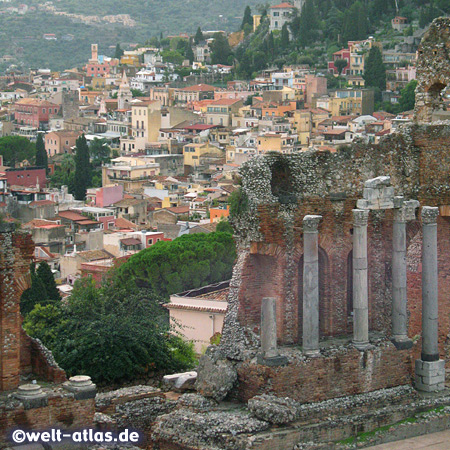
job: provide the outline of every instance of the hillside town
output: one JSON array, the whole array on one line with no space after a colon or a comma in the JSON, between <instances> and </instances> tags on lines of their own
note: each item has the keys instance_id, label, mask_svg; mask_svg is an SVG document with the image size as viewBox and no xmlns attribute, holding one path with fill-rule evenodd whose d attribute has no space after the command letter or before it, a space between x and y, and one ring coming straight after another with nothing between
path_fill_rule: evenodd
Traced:
<instances>
[{"instance_id":1,"label":"hillside town","mask_svg":"<svg viewBox=\"0 0 450 450\"><path fill-rule=\"evenodd\" d=\"M8 65L0 77L0 448L22 450L8 439L12 431L21 427L35 430L93 428L118 432L128 427L141 433L136 446L81 447L90 449L221 450L249 449L336 450L365 447L450 429L449 359L450 308L448 267L450 200L449 178L450 64L450 19L444 16L426 24L400 16L398 3L388 25L389 34L364 32L358 40L340 40L340 47L300 58L288 52L304 38L295 26L310 8L311 0L295 0L271 5L254 15L247 6L240 31L201 30L153 39L144 44L114 43L114 53L92 41L84 65L56 71L46 67L26 69L9 55L0 56L1 63ZM2 4L0 14L23 15L42 10L89 24L107 22L133 28L137 22L128 14L94 16L62 11L50 1L36 6ZM48 32L42 40L73 39ZM29 450L46 448L41 441Z\"/></svg>"}]
</instances>

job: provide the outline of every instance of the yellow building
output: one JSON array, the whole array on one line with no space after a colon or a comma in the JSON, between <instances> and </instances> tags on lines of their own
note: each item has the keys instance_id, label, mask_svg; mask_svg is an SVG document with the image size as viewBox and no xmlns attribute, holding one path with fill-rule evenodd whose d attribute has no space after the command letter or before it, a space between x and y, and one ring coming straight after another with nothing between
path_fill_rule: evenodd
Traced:
<instances>
[{"instance_id":1,"label":"yellow building","mask_svg":"<svg viewBox=\"0 0 450 450\"><path fill-rule=\"evenodd\" d=\"M125 65L136 66L136 67L140 66L140 59L138 54L131 52L129 52L125 51L124 55L121 57L120 62L121 65Z\"/></svg>"},{"instance_id":2,"label":"yellow building","mask_svg":"<svg viewBox=\"0 0 450 450\"><path fill-rule=\"evenodd\" d=\"M106 79L103 77L93 77L91 83L94 90L101 90L106 88Z\"/></svg>"},{"instance_id":3,"label":"yellow building","mask_svg":"<svg viewBox=\"0 0 450 450\"><path fill-rule=\"evenodd\" d=\"M194 143L183 146L184 166L196 167L200 166L200 158L204 156L209 155L219 157L224 156L223 151L217 147L212 146L208 143Z\"/></svg>"},{"instance_id":4,"label":"yellow building","mask_svg":"<svg viewBox=\"0 0 450 450\"><path fill-rule=\"evenodd\" d=\"M300 145L305 146L309 145L311 134L317 131L317 125L321 122L331 117L331 113L327 110L319 108L313 109L298 110L294 111L292 119L292 124L298 135L298 140Z\"/></svg>"},{"instance_id":5,"label":"yellow building","mask_svg":"<svg viewBox=\"0 0 450 450\"><path fill-rule=\"evenodd\" d=\"M253 15L253 31L254 33L260 24L261 22L261 15Z\"/></svg>"},{"instance_id":6,"label":"yellow building","mask_svg":"<svg viewBox=\"0 0 450 450\"><path fill-rule=\"evenodd\" d=\"M298 137L295 135L289 135L285 133L267 133L258 137L257 148L257 153L262 154L273 151L278 152L285 154L290 154L296 151L298 143Z\"/></svg>"}]
</instances>

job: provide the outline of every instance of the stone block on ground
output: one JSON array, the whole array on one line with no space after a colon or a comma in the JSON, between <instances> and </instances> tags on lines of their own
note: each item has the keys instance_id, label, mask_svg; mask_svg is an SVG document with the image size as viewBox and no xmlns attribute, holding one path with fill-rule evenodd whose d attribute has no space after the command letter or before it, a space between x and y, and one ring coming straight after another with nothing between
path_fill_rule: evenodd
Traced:
<instances>
[{"instance_id":1,"label":"stone block on ground","mask_svg":"<svg viewBox=\"0 0 450 450\"><path fill-rule=\"evenodd\" d=\"M264 395L255 396L248 401L248 407L252 414L259 419L275 424L286 424L295 420L299 417L297 406L297 402L287 397L285 398L281 398L271 395L262 394Z\"/></svg>"},{"instance_id":2,"label":"stone block on ground","mask_svg":"<svg viewBox=\"0 0 450 450\"><path fill-rule=\"evenodd\" d=\"M195 383L197 379L197 371L191 371L189 372L181 373L163 376L163 382L164 386L170 390L174 390L180 392L182 392L195 389Z\"/></svg>"},{"instance_id":3,"label":"stone block on ground","mask_svg":"<svg viewBox=\"0 0 450 450\"><path fill-rule=\"evenodd\" d=\"M226 397L233 387L237 379L237 371L231 362L226 359L222 359L219 350L213 347L209 347L204 355L200 359L197 374L196 390L205 397L210 397L217 401L221 401Z\"/></svg>"}]
</instances>

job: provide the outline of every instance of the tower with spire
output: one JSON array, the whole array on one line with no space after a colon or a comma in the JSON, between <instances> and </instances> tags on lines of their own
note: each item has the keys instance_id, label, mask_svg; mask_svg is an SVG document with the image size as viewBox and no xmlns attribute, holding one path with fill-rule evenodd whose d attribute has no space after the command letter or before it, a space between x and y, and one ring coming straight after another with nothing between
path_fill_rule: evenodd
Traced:
<instances>
[{"instance_id":1,"label":"tower with spire","mask_svg":"<svg viewBox=\"0 0 450 450\"><path fill-rule=\"evenodd\" d=\"M122 78L122 81L119 87L118 94L118 109L129 109L131 106L132 94L126 73L124 70Z\"/></svg>"}]
</instances>

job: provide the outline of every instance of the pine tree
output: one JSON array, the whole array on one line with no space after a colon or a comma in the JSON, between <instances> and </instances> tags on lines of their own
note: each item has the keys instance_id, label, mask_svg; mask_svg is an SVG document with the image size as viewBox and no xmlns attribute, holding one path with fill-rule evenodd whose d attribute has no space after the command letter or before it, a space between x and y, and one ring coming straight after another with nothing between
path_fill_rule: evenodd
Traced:
<instances>
[{"instance_id":1,"label":"pine tree","mask_svg":"<svg viewBox=\"0 0 450 450\"><path fill-rule=\"evenodd\" d=\"M382 60L381 50L375 46L371 48L371 49L365 61L364 76L365 83L367 87L372 87L379 88L382 92L386 87L386 70Z\"/></svg>"},{"instance_id":2,"label":"pine tree","mask_svg":"<svg viewBox=\"0 0 450 450\"><path fill-rule=\"evenodd\" d=\"M195 35L194 40L195 44L199 44L200 42L204 40L204 37L200 27L199 26Z\"/></svg>"},{"instance_id":3,"label":"pine tree","mask_svg":"<svg viewBox=\"0 0 450 450\"><path fill-rule=\"evenodd\" d=\"M229 57L233 54L227 38L223 33L216 33L214 36L214 41L211 47L212 48L211 57L212 64L229 64Z\"/></svg>"},{"instance_id":4,"label":"pine tree","mask_svg":"<svg viewBox=\"0 0 450 450\"><path fill-rule=\"evenodd\" d=\"M299 36L298 40L300 45L304 47L314 41L316 37L316 31L318 26L316 14L314 6L313 0L306 0L301 13L300 17L299 32Z\"/></svg>"},{"instance_id":5,"label":"pine tree","mask_svg":"<svg viewBox=\"0 0 450 450\"><path fill-rule=\"evenodd\" d=\"M274 59L275 51L275 44L273 34L274 33L270 32L267 39L267 49L269 57L269 59L272 61Z\"/></svg>"},{"instance_id":6,"label":"pine tree","mask_svg":"<svg viewBox=\"0 0 450 450\"><path fill-rule=\"evenodd\" d=\"M86 195L87 188L91 185L91 168L89 156L89 149L84 134L77 139L76 143L75 166L75 180L74 193L76 200L84 200Z\"/></svg>"},{"instance_id":7,"label":"pine tree","mask_svg":"<svg viewBox=\"0 0 450 450\"><path fill-rule=\"evenodd\" d=\"M38 133L36 144L36 166L40 167L44 167L47 172L48 168L48 160L42 133Z\"/></svg>"},{"instance_id":8,"label":"pine tree","mask_svg":"<svg viewBox=\"0 0 450 450\"><path fill-rule=\"evenodd\" d=\"M45 287L47 300L59 301L61 299L59 291L57 288L55 280L52 272L50 267L47 262L43 261L40 264L36 272L36 274L40 279Z\"/></svg>"},{"instance_id":9,"label":"pine tree","mask_svg":"<svg viewBox=\"0 0 450 450\"><path fill-rule=\"evenodd\" d=\"M245 9L243 20L241 25L240 29L243 30L245 25L247 24L253 27L253 18L252 16L250 7L247 5Z\"/></svg>"}]
</instances>

